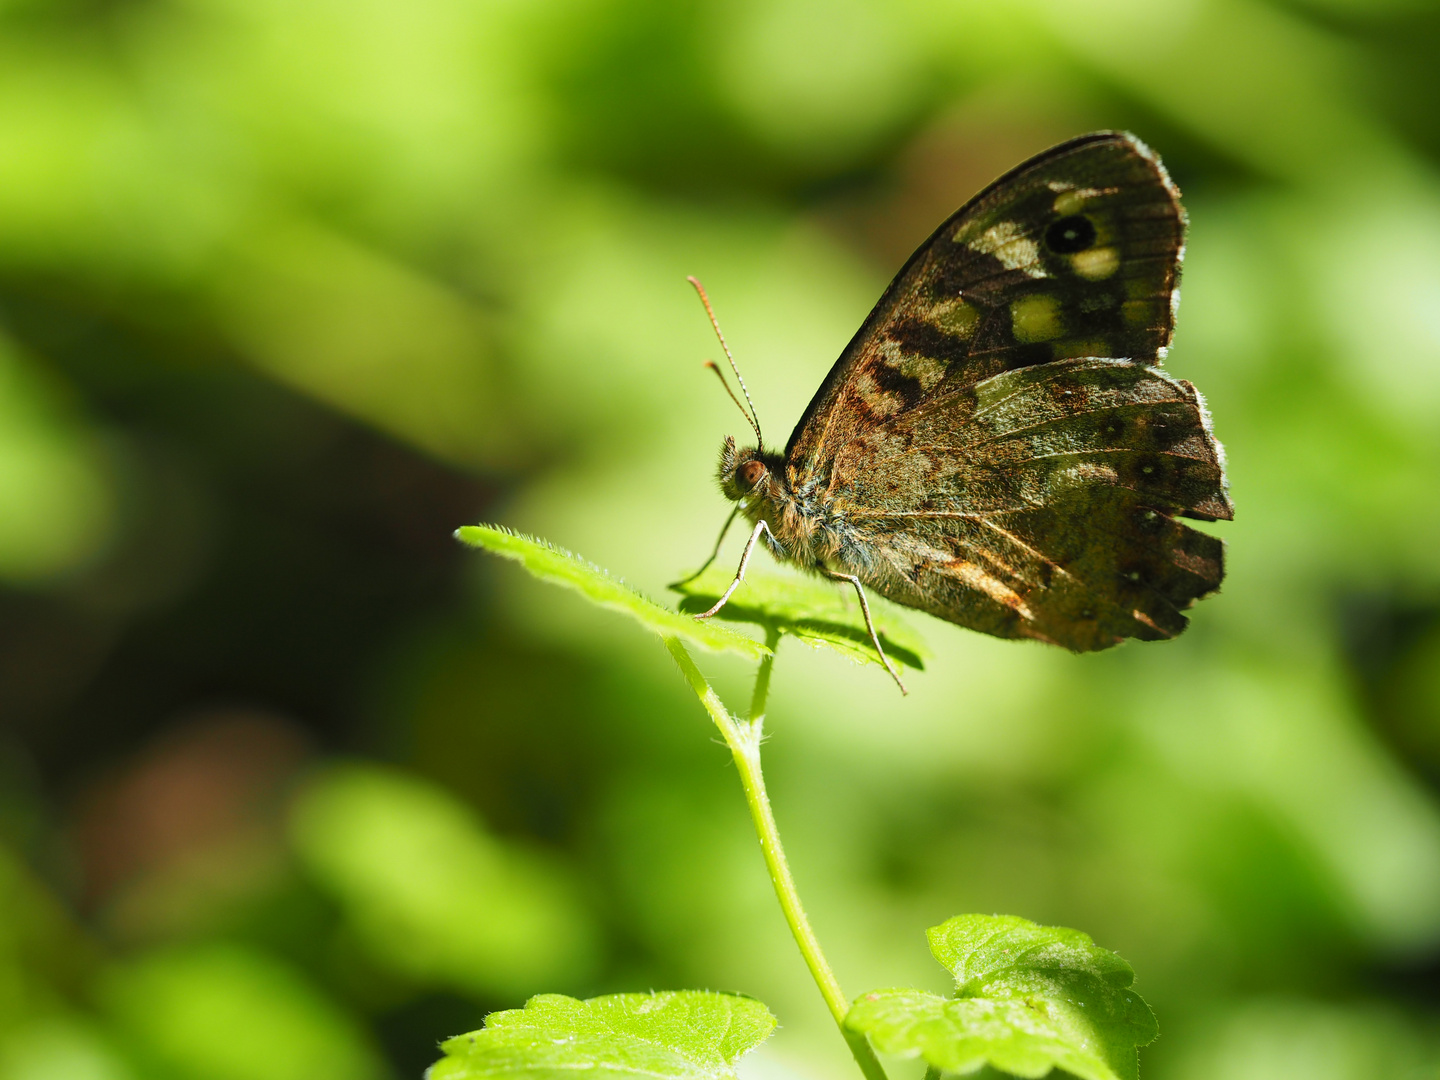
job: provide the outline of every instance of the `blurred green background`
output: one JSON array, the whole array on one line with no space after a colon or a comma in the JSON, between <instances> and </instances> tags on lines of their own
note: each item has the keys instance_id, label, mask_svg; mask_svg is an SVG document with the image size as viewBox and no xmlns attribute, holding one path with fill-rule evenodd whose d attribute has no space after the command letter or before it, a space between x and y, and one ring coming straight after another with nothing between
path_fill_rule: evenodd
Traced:
<instances>
[{"instance_id":1,"label":"blurred green background","mask_svg":"<svg viewBox=\"0 0 1440 1080\"><path fill-rule=\"evenodd\" d=\"M760 996L784 1027L745 1067L752 1080L826 1080L853 1072L776 910L727 757L657 642L454 543L456 525L492 519L576 549L651 593L706 554L726 510L710 476L720 438L744 426L699 362L716 350L685 273L706 281L772 437L780 440L907 252L986 180L1053 142L1097 127L1129 128L1161 151L1193 218L1173 371L1208 394L1237 502L1225 592L1199 606L1184 638L1084 657L986 638L914 615L935 656L903 701L881 672L791 645L777 665L767 754L775 806L817 928L847 992L904 984L944 989L921 931L959 911L1004 912L1081 928L1134 963L1163 1030L1143 1061L1152 1080L1440 1076L1440 98L1440 7L1405 0L2 0L0 31L0 1080L382 1080L418 1076L442 1039L533 993L710 987ZM738 703L747 671L713 656L702 663Z\"/></svg>"}]
</instances>

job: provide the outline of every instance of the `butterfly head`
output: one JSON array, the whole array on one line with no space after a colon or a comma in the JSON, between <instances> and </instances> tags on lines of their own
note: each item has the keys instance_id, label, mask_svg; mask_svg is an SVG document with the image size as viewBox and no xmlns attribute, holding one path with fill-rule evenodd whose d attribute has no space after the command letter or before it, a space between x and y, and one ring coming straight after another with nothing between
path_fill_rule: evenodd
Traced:
<instances>
[{"instance_id":1,"label":"butterfly head","mask_svg":"<svg viewBox=\"0 0 1440 1080\"><path fill-rule=\"evenodd\" d=\"M765 452L759 447L737 448L734 438L727 436L722 446L717 476L725 497L733 502L771 494L783 481L783 460L777 455Z\"/></svg>"}]
</instances>

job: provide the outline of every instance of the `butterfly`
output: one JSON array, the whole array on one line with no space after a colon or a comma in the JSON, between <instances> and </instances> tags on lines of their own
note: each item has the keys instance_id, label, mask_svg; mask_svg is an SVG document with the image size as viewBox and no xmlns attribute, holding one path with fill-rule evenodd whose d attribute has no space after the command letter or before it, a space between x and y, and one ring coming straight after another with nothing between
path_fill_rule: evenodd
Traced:
<instances>
[{"instance_id":1,"label":"butterfly","mask_svg":"<svg viewBox=\"0 0 1440 1080\"><path fill-rule=\"evenodd\" d=\"M731 587L701 619L715 615L733 594L762 535L775 557L854 586L874 645L896 683L905 688L874 630L865 590L985 634L1049 642L1079 652L1109 648L1128 638L1166 640L1186 629L1185 608L1218 588L1224 574L1222 541L1176 519L1232 519L1223 455L1203 399L1193 386L1160 370L1173 333L1186 222L1178 191L1155 153L1128 132L1096 132L1061 143L1005 173L944 222L905 264L830 370L780 453L765 447L752 403L748 415L757 445L743 448L725 438L717 471L722 492L753 527Z\"/></svg>"}]
</instances>

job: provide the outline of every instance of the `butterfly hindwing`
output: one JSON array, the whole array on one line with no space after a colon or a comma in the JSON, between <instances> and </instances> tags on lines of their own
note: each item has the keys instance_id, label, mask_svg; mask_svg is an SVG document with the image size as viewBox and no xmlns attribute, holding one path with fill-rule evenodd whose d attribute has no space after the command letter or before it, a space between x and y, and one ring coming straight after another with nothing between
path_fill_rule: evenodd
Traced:
<instances>
[{"instance_id":1,"label":"butterfly hindwing","mask_svg":"<svg viewBox=\"0 0 1440 1080\"><path fill-rule=\"evenodd\" d=\"M997 636L1039 638L1079 650L1107 647L1126 637L1170 637L1187 625L1179 611L1218 586L1223 573L1221 542L1173 520L1176 515L1212 519L1232 516L1221 461L1202 401L1192 387L1152 367L1114 359L1084 358L1010 371L926 403L855 439L834 460L832 505L891 572L874 577L874 586L893 599Z\"/></svg>"}]
</instances>

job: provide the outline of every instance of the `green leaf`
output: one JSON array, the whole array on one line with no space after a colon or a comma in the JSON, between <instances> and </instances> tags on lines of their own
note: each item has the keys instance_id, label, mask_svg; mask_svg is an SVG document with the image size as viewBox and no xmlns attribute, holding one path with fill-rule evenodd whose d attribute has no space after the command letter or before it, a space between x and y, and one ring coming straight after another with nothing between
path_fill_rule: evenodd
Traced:
<instances>
[{"instance_id":1,"label":"green leaf","mask_svg":"<svg viewBox=\"0 0 1440 1080\"><path fill-rule=\"evenodd\" d=\"M717 619L758 625L813 646L831 648L858 662L880 663L850 584L823 581L799 575L769 575L751 572L717 615ZM927 650L917 633L871 600L872 617L887 655L900 666L921 670ZM709 609L734 579L730 572L713 567L694 581L670 586L684 596L680 606L682 612L701 612Z\"/></svg>"},{"instance_id":2,"label":"green leaf","mask_svg":"<svg viewBox=\"0 0 1440 1080\"><path fill-rule=\"evenodd\" d=\"M665 638L681 638L707 650L736 652L757 661L770 652L763 644L708 621L701 622L688 615L660 606L602 569L572 553L540 540L511 532L498 526L478 525L461 527L455 534L462 542L520 562L535 578L578 591L593 603L629 615L651 631Z\"/></svg>"},{"instance_id":3,"label":"green leaf","mask_svg":"<svg viewBox=\"0 0 1440 1080\"><path fill-rule=\"evenodd\" d=\"M146 1065L139 1075L216 1080L382 1080L388 1073L357 1018L288 963L259 950L236 944L211 943L144 952L137 960L114 966L101 977L98 998L115 1029Z\"/></svg>"},{"instance_id":4,"label":"green leaf","mask_svg":"<svg viewBox=\"0 0 1440 1080\"><path fill-rule=\"evenodd\" d=\"M881 1052L922 1057L932 1066L947 1072L970 1073L987 1064L1015 1076L1035 1078L1059 1067L1085 1080L1134 1080L1138 1075L1137 1047L1151 1042L1158 1032L1152 1010L1131 987L1135 973L1126 962L1077 930L1042 926L1014 916L963 915L928 930L931 952L955 975L957 996L949 999L917 990L880 990L857 998L845 1020L848 1028L865 1033Z\"/></svg>"},{"instance_id":5,"label":"green leaf","mask_svg":"<svg viewBox=\"0 0 1440 1080\"><path fill-rule=\"evenodd\" d=\"M523 848L491 835L470 808L440 786L396 770L359 764L330 767L309 780L294 801L290 816L290 838L302 866L338 904L350 932L371 958L423 985L441 985L493 1000L495 995L521 996L546 985L575 984L590 974L595 952L593 926L562 871Z\"/></svg>"},{"instance_id":6,"label":"green leaf","mask_svg":"<svg viewBox=\"0 0 1440 1080\"><path fill-rule=\"evenodd\" d=\"M768 1038L777 1023L765 1005L748 997L704 991L611 994L583 1001L552 993L531 998L524 1008L490 1014L483 1029L449 1039L441 1045L446 1056L429 1070L428 1080L468 1080L481 1077L558 1078L581 1072L593 1080L641 1076L669 1080L731 1080L736 1060Z\"/></svg>"}]
</instances>

